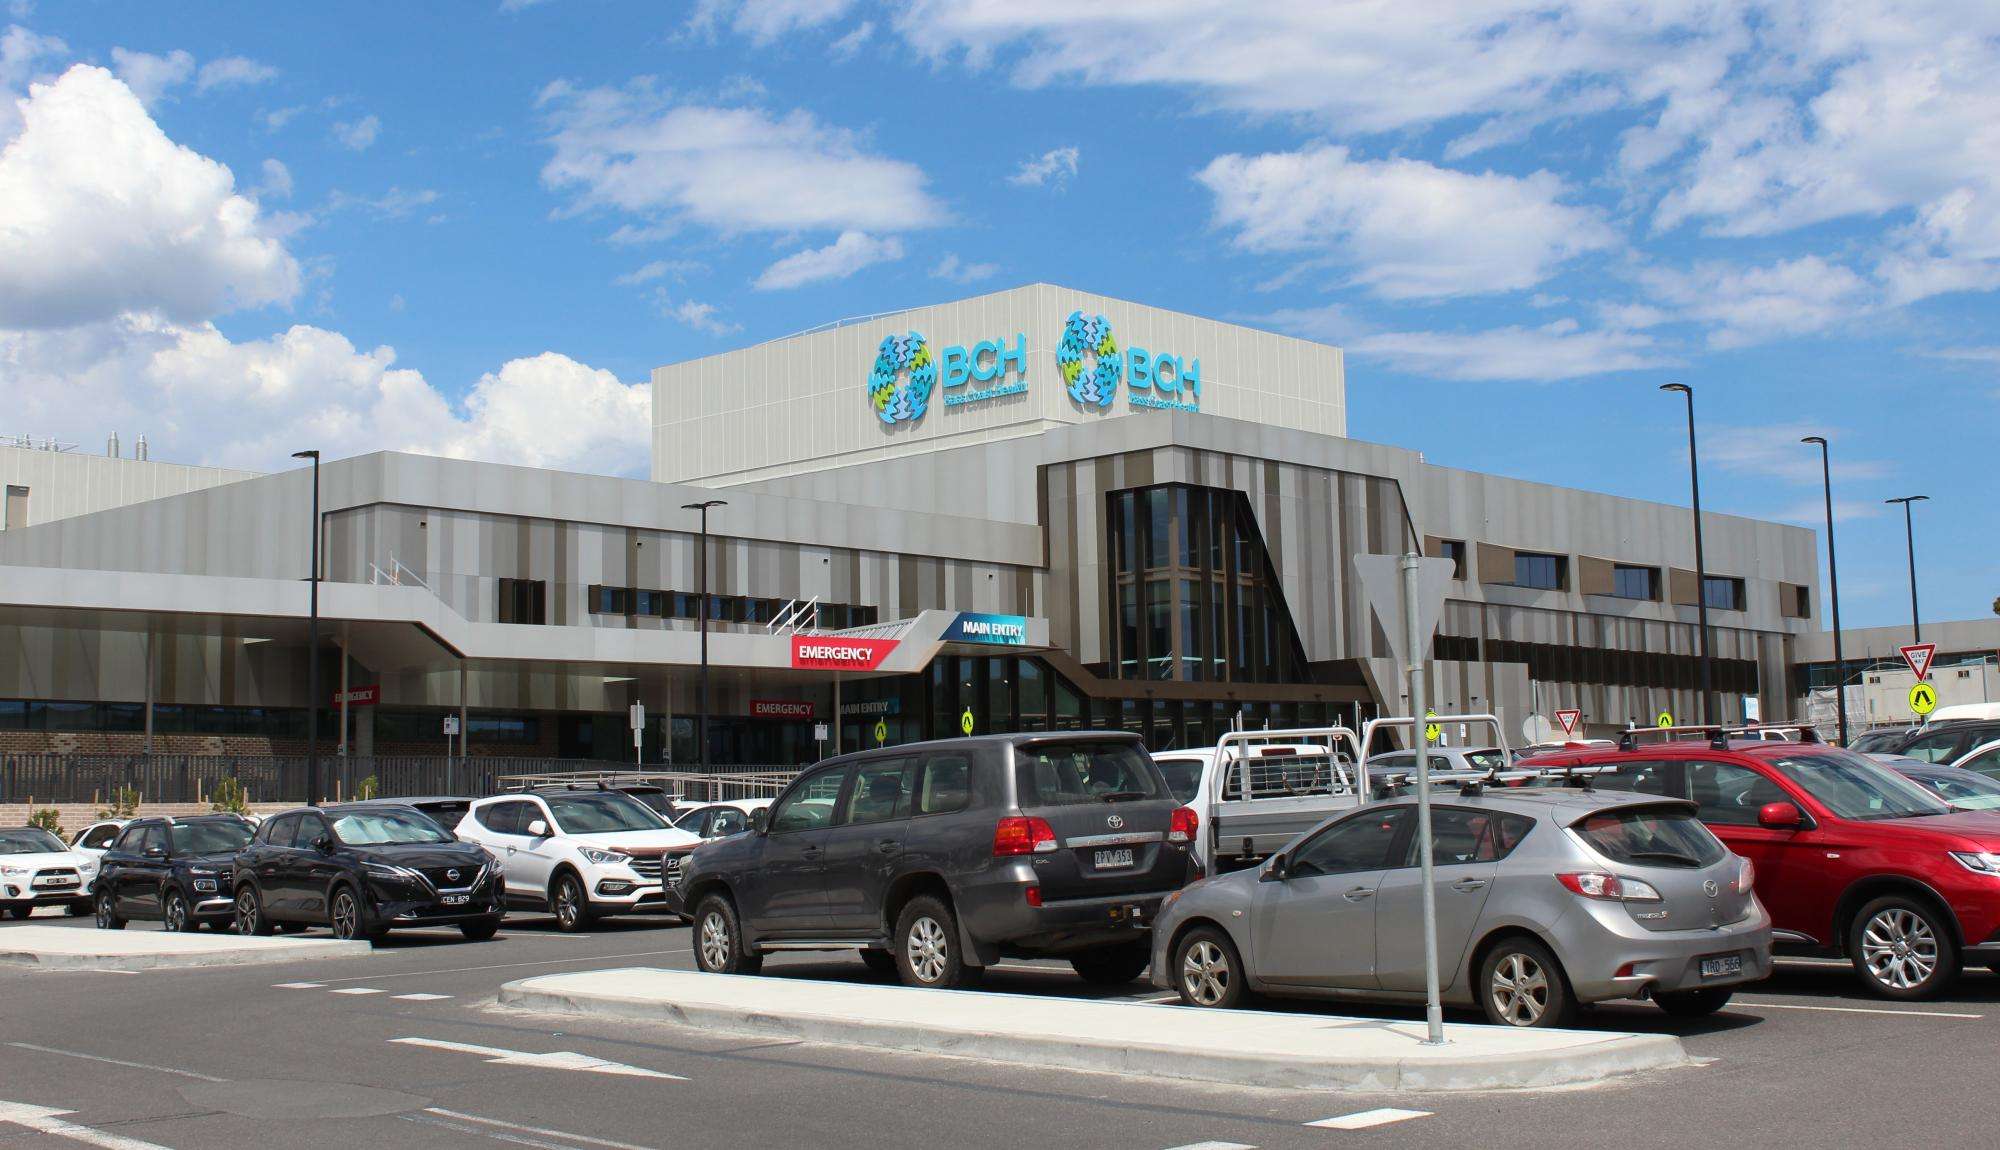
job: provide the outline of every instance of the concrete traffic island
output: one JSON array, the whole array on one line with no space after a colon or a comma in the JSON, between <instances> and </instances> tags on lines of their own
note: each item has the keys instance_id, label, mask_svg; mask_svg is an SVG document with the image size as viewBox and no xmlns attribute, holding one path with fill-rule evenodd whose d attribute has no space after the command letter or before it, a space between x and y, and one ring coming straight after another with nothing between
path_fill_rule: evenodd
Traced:
<instances>
[{"instance_id":1,"label":"concrete traffic island","mask_svg":"<svg viewBox=\"0 0 2000 1150\"><path fill-rule=\"evenodd\" d=\"M1425 1046L1423 1022L1252 1011L1211 1011L1006 994L927 990L764 977L733 977L645 967L541 976L508 983L498 995L502 1008L666 1023L737 1035L794 1039L1043 1066L1275 1088L1360 1091L1458 1091L1568 1086L1691 1063L1677 1037L1662 1035L1447 1025L1445 1047Z\"/></svg>"},{"instance_id":2,"label":"concrete traffic island","mask_svg":"<svg viewBox=\"0 0 2000 1150\"><path fill-rule=\"evenodd\" d=\"M119 931L69 927L21 925L0 928L0 964L50 971L75 970L109 970L130 971L289 963L314 959L357 957L371 953L369 942L324 939L260 938L226 934L129 930Z\"/></svg>"}]
</instances>

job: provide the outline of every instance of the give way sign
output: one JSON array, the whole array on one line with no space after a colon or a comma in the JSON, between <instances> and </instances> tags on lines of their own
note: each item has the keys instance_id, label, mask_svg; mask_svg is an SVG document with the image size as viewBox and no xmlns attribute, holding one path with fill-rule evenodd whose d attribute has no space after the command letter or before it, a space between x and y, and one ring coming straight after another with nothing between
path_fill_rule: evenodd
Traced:
<instances>
[{"instance_id":1,"label":"give way sign","mask_svg":"<svg viewBox=\"0 0 2000 1150\"><path fill-rule=\"evenodd\" d=\"M1899 647L1899 653L1910 667L1919 683L1926 680L1934 658L1936 649L1936 643L1922 643Z\"/></svg>"},{"instance_id":2,"label":"give way sign","mask_svg":"<svg viewBox=\"0 0 2000 1150\"><path fill-rule=\"evenodd\" d=\"M1573 709L1563 709L1555 711L1555 718L1566 738L1574 735L1582 714L1581 710Z\"/></svg>"}]
</instances>

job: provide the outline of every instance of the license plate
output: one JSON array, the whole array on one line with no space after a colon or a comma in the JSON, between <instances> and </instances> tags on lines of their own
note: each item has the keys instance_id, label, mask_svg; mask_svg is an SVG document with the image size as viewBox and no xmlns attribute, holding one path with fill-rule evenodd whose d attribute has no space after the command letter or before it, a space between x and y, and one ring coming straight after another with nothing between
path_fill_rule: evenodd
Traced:
<instances>
[{"instance_id":1,"label":"license plate","mask_svg":"<svg viewBox=\"0 0 2000 1150\"><path fill-rule=\"evenodd\" d=\"M34 885L38 887L62 887L79 885L81 879L74 877L57 876L38 878L34 881Z\"/></svg>"},{"instance_id":2,"label":"license plate","mask_svg":"<svg viewBox=\"0 0 2000 1150\"><path fill-rule=\"evenodd\" d=\"M1126 848L1124 849L1100 850L1096 851L1094 864L1097 869L1111 869L1131 867L1135 865L1134 849Z\"/></svg>"},{"instance_id":3,"label":"license plate","mask_svg":"<svg viewBox=\"0 0 2000 1150\"><path fill-rule=\"evenodd\" d=\"M1699 969L1701 978L1711 978L1742 974L1743 962L1741 955L1730 955L1701 959Z\"/></svg>"},{"instance_id":4,"label":"license plate","mask_svg":"<svg viewBox=\"0 0 2000 1150\"><path fill-rule=\"evenodd\" d=\"M449 894L441 896L441 904L447 906L460 906L469 904L470 898L469 894Z\"/></svg>"}]
</instances>

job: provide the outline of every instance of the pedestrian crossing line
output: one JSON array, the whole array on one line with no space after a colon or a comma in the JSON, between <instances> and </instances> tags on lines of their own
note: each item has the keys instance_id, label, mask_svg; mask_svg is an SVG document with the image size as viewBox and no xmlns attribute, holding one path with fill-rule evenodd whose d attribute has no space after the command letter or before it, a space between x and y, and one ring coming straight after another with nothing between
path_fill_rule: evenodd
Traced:
<instances>
[{"instance_id":1,"label":"pedestrian crossing line","mask_svg":"<svg viewBox=\"0 0 2000 1150\"><path fill-rule=\"evenodd\" d=\"M1380 1108L1303 1123L1305 1127L1345 1130L1359 1130L1429 1116L1432 1112L1410 1110L1394 1108Z\"/></svg>"},{"instance_id":2,"label":"pedestrian crossing line","mask_svg":"<svg viewBox=\"0 0 2000 1150\"><path fill-rule=\"evenodd\" d=\"M447 1000L454 996L445 994L427 993L420 992L392 995L391 997L397 1000L426 1002Z\"/></svg>"},{"instance_id":3,"label":"pedestrian crossing line","mask_svg":"<svg viewBox=\"0 0 2000 1150\"><path fill-rule=\"evenodd\" d=\"M318 989L327 985L319 982L302 982L289 982L274 984L273 988L301 990L308 989Z\"/></svg>"},{"instance_id":4,"label":"pedestrian crossing line","mask_svg":"<svg viewBox=\"0 0 2000 1150\"><path fill-rule=\"evenodd\" d=\"M1214 1141L1205 1141L1172 1148L1169 1150L1259 1150L1255 1145L1230 1142Z\"/></svg>"},{"instance_id":5,"label":"pedestrian crossing line","mask_svg":"<svg viewBox=\"0 0 2000 1150\"><path fill-rule=\"evenodd\" d=\"M386 993L382 989L362 987L338 988L328 992L334 994L356 996L381 994Z\"/></svg>"}]
</instances>

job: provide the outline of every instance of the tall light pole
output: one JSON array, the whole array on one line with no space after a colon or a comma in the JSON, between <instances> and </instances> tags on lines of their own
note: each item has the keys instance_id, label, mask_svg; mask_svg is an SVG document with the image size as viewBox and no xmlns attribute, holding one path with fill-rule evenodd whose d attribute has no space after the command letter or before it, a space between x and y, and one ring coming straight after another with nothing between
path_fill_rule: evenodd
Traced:
<instances>
[{"instance_id":1,"label":"tall light pole","mask_svg":"<svg viewBox=\"0 0 2000 1150\"><path fill-rule=\"evenodd\" d=\"M317 750L319 685L318 651L319 647L319 600L318 593L321 569L320 548L320 453L317 449L292 453L294 459L308 459L312 462L311 567L309 576L310 602L308 645L308 697L307 710L308 728L306 776L307 803L316 806L320 800Z\"/></svg>"},{"instance_id":2,"label":"tall light pole","mask_svg":"<svg viewBox=\"0 0 2000 1150\"><path fill-rule=\"evenodd\" d=\"M683 505L681 509L697 511L700 515L700 541L698 554L699 584L700 669L698 683L698 721L697 732L699 764L703 774L707 773L709 753L707 730L709 711L708 691L709 681L708 638L709 606L707 553L708 545L708 512L710 508L726 506L727 501L715 499Z\"/></svg>"},{"instance_id":3,"label":"tall light pole","mask_svg":"<svg viewBox=\"0 0 2000 1150\"><path fill-rule=\"evenodd\" d=\"M1844 663L1838 589L1834 528L1834 512L1830 481L1830 448L1827 440L1819 435L1802 438L1801 443L1816 444L1821 448L1825 507L1828 562L1834 652L1836 667L1836 694L1839 744L1845 747L1849 738L1849 720L1844 688Z\"/></svg>"},{"instance_id":4,"label":"tall light pole","mask_svg":"<svg viewBox=\"0 0 2000 1150\"><path fill-rule=\"evenodd\" d=\"M1686 399L1697 587L1698 624L1700 645L1700 684L1704 725L1716 722L1712 683L1712 663L1710 633L1706 600L1706 575L1696 447L1693 390L1690 386L1679 383L1662 384L1660 390L1682 393Z\"/></svg>"},{"instance_id":5,"label":"tall light pole","mask_svg":"<svg viewBox=\"0 0 2000 1150\"><path fill-rule=\"evenodd\" d=\"M1886 499L1886 504L1900 504L1904 507L1906 522L1906 543L1908 556L1913 632L1913 643L1921 643L1921 630L1918 606L1918 594L1914 553L1913 522L1911 512L1911 503L1930 499L1926 494Z\"/></svg>"}]
</instances>

